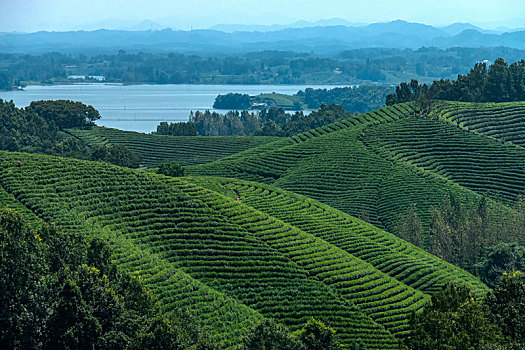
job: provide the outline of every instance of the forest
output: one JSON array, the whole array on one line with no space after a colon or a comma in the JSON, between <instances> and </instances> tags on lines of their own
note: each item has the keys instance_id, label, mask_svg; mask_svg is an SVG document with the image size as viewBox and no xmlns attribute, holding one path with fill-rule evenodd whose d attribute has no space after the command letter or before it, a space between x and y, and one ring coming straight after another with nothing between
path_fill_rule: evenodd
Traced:
<instances>
[{"instance_id":1,"label":"forest","mask_svg":"<svg viewBox=\"0 0 525 350\"><path fill-rule=\"evenodd\" d=\"M498 58L493 64L487 67L487 63L478 63L465 75L458 75L457 80L442 79L434 81L429 87L427 84L420 84L417 80L413 80L409 83L402 83L396 87L395 93L387 96L386 104L390 105L403 102L412 101L422 98L437 100L441 100L471 102L504 102L525 101L525 61L523 60L509 64L502 58Z\"/></svg>"},{"instance_id":2,"label":"forest","mask_svg":"<svg viewBox=\"0 0 525 350\"><path fill-rule=\"evenodd\" d=\"M457 48L441 49L429 47L417 49L393 49L377 48L348 50L333 54L320 54L284 51L262 51L236 54L202 55L203 56L175 53L159 54L119 50L113 54L78 54L48 53L40 55L18 54L0 54L0 89L10 89L32 83L51 84L73 82L68 76L84 76L89 81L89 76L104 76L106 82L125 83L184 84L359 84L366 82L397 84L401 81L415 79L424 82L430 82L442 77L451 79L458 74L466 74L470 68L481 59L493 62L499 57L504 57L508 61L519 61L525 53L520 50L501 47L489 48Z\"/></svg>"},{"instance_id":3,"label":"forest","mask_svg":"<svg viewBox=\"0 0 525 350\"><path fill-rule=\"evenodd\" d=\"M224 114L207 110L203 112L198 111L191 113L188 122L171 123L161 122L153 134L176 136L242 136L267 136L286 137L291 136L344 119L351 115L343 106L334 104L327 105L323 103L318 110L307 114L300 112L288 113L282 108L274 108L264 109L255 113L246 110L240 111L231 111Z\"/></svg>"}]
</instances>

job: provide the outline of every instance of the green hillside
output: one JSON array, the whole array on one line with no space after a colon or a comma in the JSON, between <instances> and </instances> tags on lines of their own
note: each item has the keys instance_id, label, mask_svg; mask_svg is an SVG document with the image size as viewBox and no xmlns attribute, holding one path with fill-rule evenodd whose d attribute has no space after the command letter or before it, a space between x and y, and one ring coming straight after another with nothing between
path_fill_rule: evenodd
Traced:
<instances>
[{"instance_id":1,"label":"green hillside","mask_svg":"<svg viewBox=\"0 0 525 350\"><path fill-rule=\"evenodd\" d=\"M0 183L10 198L30 209L41 219L58 223L66 230L102 235L114 249L113 258L127 271L140 273L167 310L187 306L205 329L224 347L234 347L260 317L272 317L294 330L314 315L337 330L344 344L361 341L370 349L396 349L398 343L393 336L402 337L410 333L408 322L411 313L420 309L428 300L428 294L449 281L465 282L481 296L488 290L476 278L385 232L316 201L266 185L235 180L210 178L171 178L99 163L37 155L3 152L0 156ZM239 189L243 200L235 200L232 189ZM24 167L16 167L16 160L22 160Z\"/></svg>"},{"instance_id":2,"label":"green hillside","mask_svg":"<svg viewBox=\"0 0 525 350\"><path fill-rule=\"evenodd\" d=\"M365 222L310 198L268 185L240 180L224 178L199 177L190 179L195 183L233 198L236 190L240 193L242 203L274 217L303 232L322 239L372 265L382 272L424 293L429 294L438 290L446 283L455 281L467 285L480 296L488 290L478 279L458 268L439 259L383 230L377 228ZM238 213L233 217L223 204L212 207L216 210L221 210L234 221L239 220L240 225L245 225L245 217L241 220ZM217 200L211 197L201 197L207 203L217 203ZM252 228L255 234L265 236L265 233L258 233ZM315 250L313 244L309 243L310 249ZM330 255L325 252L320 254Z\"/></svg>"},{"instance_id":3,"label":"green hillside","mask_svg":"<svg viewBox=\"0 0 525 350\"><path fill-rule=\"evenodd\" d=\"M105 164L36 155L2 152L0 181L3 187L42 219L59 223L67 230L79 230L89 234L102 234L115 249L114 259L130 272L139 272L161 300L166 310L187 304L206 329L225 347L234 346L261 315L280 321L295 330L313 315L335 328L343 341L347 346L360 340L370 349L397 349L397 342L392 335L327 285L309 276L308 271L242 227L208 206L188 190L186 181L176 183L160 176L143 172L133 171ZM414 303L423 298L421 292L413 291ZM18 158L24 162L23 168L14 166Z\"/></svg>"},{"instance_id":4,"label":"green hillside","mask_svg":"<svg viewBox=\"0 0 525 350\"><path fill-rule=\"evenodd\" d=\"M191 165L207 163L239 152L277 140L277 137L253 136L225 136L209 137L187 136L168 136L147 134L102 127L94 127L90 129L68 129L69 133L79 138L90 146L111 144L113 145L122 144L142 157L141 164L146 167L156 167L160 162L176 161L183 165Z\"/></svg>"},{"instance_id":5,"label":"green hillside","mask_svg":"<svg viewBox=\"0 0 525 350\"><path fill-rule=\"evenodd\" d=\"M511 144L505 145L499 142L480 135L465 132L451 125L422 118L411 117L391 123L370 128L362 139L367 146L386 159L407 164L416 168L431 172L478 193L492 198L496 200L502 200L510 204L516 201L520 196L525 195L525 149Z\"/></svg>"},{"instance_id":6,"label":"green hillside","mask_svg":"<svg viewBox=\"0 0 525 350\"><path fill-rule=\"evenodd\" d=\"M269 149L255 148L212 163L188 168L188 172L195 175L206 175L232 177L272 184L284 189L311 197L351 215L362 218L388 231L393 231L400 217L409 207L414 206L425 227L430 224L430 207L439 207L444 197L451 195L470 201L475 201L481 198L479 194L456 184L451 180L383 157L365 145L362 141L375 125L383 125L387 129L398 120L410 118L417 107L413 104L401 104L371 112L279 141L279 146ZM277 146L277 142L268 145Z\"/></svg>"},{"instance_id":7,"label":"green hillside","mask_svg":"<svg viewBox=\"0 0 525 350\"><path fill-rule=\"evenodd\" d=\"M503 103L470 103L439 101L435 101L434 106L433 115L438 117L465 130L477 133L507 142L511 142L521 147L525 146L525 102Z\"/></svg>"},{"instance_id":8,"label":"green hillside","mask_svg":"<svg viewBox=\"0 0 525 350\"><path fill-rule=\"evenodd\" d=\"M487 288L471 275L419 249L388 233L314 200L266 185L238 180L209 178L195 178L191 181L234 198L234 189L239 191L243 205L230 201L228 205L206 192L195 191L203 201L252 233L303 267L326 284L330 286L396 335L408 334L408 324L410 313L420 308L426 301L415 290L428 294L440 289L447 282L458 282L467 285L479 295L486 294ZM263 212L258 215L248 208L255 208Z\"/></svg>"}]
</instances>

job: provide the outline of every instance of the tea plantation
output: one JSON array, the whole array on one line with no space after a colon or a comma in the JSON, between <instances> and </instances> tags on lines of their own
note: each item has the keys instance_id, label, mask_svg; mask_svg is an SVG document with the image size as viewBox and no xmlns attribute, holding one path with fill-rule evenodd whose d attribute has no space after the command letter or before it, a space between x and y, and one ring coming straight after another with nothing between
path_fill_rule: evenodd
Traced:
<instances>
[{"instance_id":1,"label":"tea plantation","mask_svg":"<svg viewBox=\"0 0 525 350\"><path fill-rule=\"evenodd\" d=\"M238 349L245 336L259 321L270 318L295 332L314 316L335 330L344 348L400 349L399 341L414 334L410 320L428 304L431 295L450 282L466 285L476 297L484 297L490 290L475 276L391 234L408 208L415 208L428 241L433 209L439 207L444 198L454 197L462 203L476 203L485 198L499 216L518 211L510 207L525 194L525 154L522 121L525 117L525 104L469 104L454 102L434 102L431 111L420 110L417 103L397 104L287 138L257 137L177 137L141 134L105 128L71 129L67 131L89 145L122 144L141 156L143 167L155 167L161 162L174 160L184 165L189 177L168 177L145 170L134 170L104 163L26 153L0 152L0 207L18 211L34 226L55 222L64 232L103 237L112 249L112 258L122 270L139 275L161 304L162 311L186 309L220 349Z\"/></svg>"},{"instance_id":2,"label":"tea plantation","mask_svg":"<svg viewBox=\"0 0 525 350\"><path fill-rule=\"evenodd\" d=\"M89 129L71 129L67 131L90 146L99 145L124 145L142 158L141 164L146 167L156 167L160 162L176 161L183 165L191 165L207 163L253 147L259 146L280 139L276 137L230 136L207 137L191 136L169 136L146 134L102 127L93 127Z\"/></svg>"},{"instance_id":3,"label":"tea plantation","mask_svg":"<svg viewBox=\"0 0 525 350\"><path fill-rule=\"evenodd\" d=\"M104 164L43 156L14 153L1 153L1 185L18 200L44 220L61 223L65 230L81 230L88 234L102 234L115 248L115 260L128 271L141 273L150 287L158 296L166 309L188 306L219 343L225 347L234 346L261 315L273 318L295 330L313 315L332 326L345 344L361 341L370 349L397 349L397 341L389 332L329 286L310 276L307 270L239 225L209 207L197 197L185 192L183 184L177 185L163 177ZM412 290L414 304L420 308L423 294ZM17 160L22 160L24 167L16 167ZM399 282L400 288L408 289Z\"/></svg>"},{"instance_id":4,"label":"tea plantation","mask_svg":"<svg viewBox=\"0 0 525 350\"><path fill-rule=\"evenodd\" d=\"M525 144L525 103L521 102L509 103L468 103L441 101L435 101L432 115L436 116L444 120L465 130L491 137L506 142L510 142L523 147Z\"/></svg>"},{"instance_id":5,"label":"tea plantation","mask_svg":"<svg viewBox=\"0 0 525 350\"><path fill-rule=\"evenodd\" d=\"M255 148L212 163L196 166L188 167L188 173L196 175L207 175L237 178L271 184L281 188L311 197L351 215L363 218L367 221L388 231L392 231L398 223L400 215L411 206L415 207L424 227L428 227L430 220L430 207L439 207L444 197L453 195L466 201L478 201L482 196L471 188L461 186L450 178L401 162L394 161L366 142L369 134L374 132L375 128L388 131L390 127L403 124L405 119L411 119L416 112L416 104L403 104L385 108L355 117L293 137L289 143L280 147L267 150ZM437 128L442 123L434 119ZM463 132L458 134L470 137L468 133ZM434 142L441 141L435 137Z\"/></svg>"}]
</instances>

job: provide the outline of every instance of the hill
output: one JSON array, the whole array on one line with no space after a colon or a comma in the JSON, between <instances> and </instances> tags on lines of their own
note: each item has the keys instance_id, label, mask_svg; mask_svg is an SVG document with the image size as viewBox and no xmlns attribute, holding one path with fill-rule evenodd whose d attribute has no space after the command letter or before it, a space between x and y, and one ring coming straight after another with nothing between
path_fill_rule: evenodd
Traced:
<instances>
[{"instance_id":1,"label":"hill","mask_svg":"<svg viewBox=\"0 0 525 350\"><path fill-rule=\"evenodd\" d=\"M464 130L490 137L505 142L511 142L518 146L525 147L525 103L469 103L457 102L435 101L432 115L440 118Z\"/></svg>"},{"instance_id":2,"label":"hill","mask_svg":"<svg viewBox=\"0 0 525 350\"><path fill-rule=\"evenodd\" d=\"M436 119L432 121L413 117L419 108L414 104L408 103L384 108L282 140L277 144L268 144L268 150L255 148L209 164L191 167L188 172L198 175L210 175L232 177L272 184L287 190L311 197L351 215L360 217L391 232L395 230L403 213L413 206L421 219L424 228L428 228L431 220L430 208L439 208L444 198L454 196L467 203L479 203L483 195L493 198L492 204L500 214L508 213L509 209L497 202L502 197L507 205L525 190L519 179L523 176L523 151L462 132ZM390 157L385 154L385 146L379 142L383 136L394 138L400 136L410 139L410 128L391 136L388 130L402 129L401 125L410 125L415 129L421 128L419 135L415 130L414 146L416 153L406 149L406 158L401 157L403 150L397 138L390 143ZM488 174L471 162L456 158L453 153L446 150L456 150L453 143L469 145L468 155L481 160L498 170ZM419 149L417 141L425 147L444 150L440 155L443 164L415 166L418 162L425 162L424 148ZM431 122L432 127L443 131L442 138L432 136L433 129L422 131ZM453 174L459 171L477 179L472 181ZM377 130L382 130L382 135L374 136ZM448 171L440 170L446 164Z\"/></svg>"},{"instance_id":3,"label":"hill","mask_svg":"<svg viewBox=\"0 0 525 350\"><path fill-rule=\"evenodd\" d=\"M228 348L235 346L257 320L263 317L271 317L295 330L313 315L335 328L346 346L360 341L369 349L396 349L398 341L392 336L402 337L410 332L407 322L412 312L420 309L428 300L428 293L453 280L465 282L482 295L488 290L476 278L374 227L319 203L267 185L213 178L172 178L100 163L38 155L2 152L0 156L0 183L10 199L24 205L41 219L57 223L65 230L100 235L114 248L113 258L123 269L140 274L162 303L164 310L186 307L221 346ZM242 187L242 198L240 202L231 197L232 188ZM22 167L15 166L18 159L24 163ZM318 222L322 223L321 229L312 226ZM289 215L295 211L301 216Z\"/></svg>"},{"instance_id":4,"label":"hill","mask_svg":"<svg viewBox=\"0 0 525 350\"><path fill-rule=\"evenodd\" d=\"M521 196L525 194L525 149L511 144L505 145L500 142L482 136L465 132L445 123L435 122L425 118L409 117L387 125L375 126L370 129L362 139L366 145L380 155L397 163L403 163L421 170L428 171L485 196L511 204Z\"/></svg>"},{"instance_id":5,"label":"hill","mask_svg":"<svg viewBox=\"0 0 525 350\"><path fill-rule=\"evenodd\" d=\"M147 134L102 127L94 127L90 129L71 129L67 131L90 146L99 145L124 145L141 157L141 165L148 167L156 167L160 162L176 161L183 165L191 165L207 163L233 154L277 140L277 137L234 136L202 137L194 136L167 136Z\"/></svg>"}]
</instances>

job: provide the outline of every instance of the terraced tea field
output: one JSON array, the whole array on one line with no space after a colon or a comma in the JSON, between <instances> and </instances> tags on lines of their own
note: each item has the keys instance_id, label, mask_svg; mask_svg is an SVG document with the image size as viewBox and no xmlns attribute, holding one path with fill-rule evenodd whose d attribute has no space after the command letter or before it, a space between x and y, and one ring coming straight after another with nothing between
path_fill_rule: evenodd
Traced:
<instances>
[{"instance_id":1,"label":"terraced tea field","mask_svg":"<svg viewBox=\"0 0 525 350\"><path fill-rule=\"evenodd\" d=\"M525 149L511 144L504 145L500 142L478 135L464 132L448 124L415 117L411 117L390 124L370 128L362 139L367 146L384 158L403 163L434 173L483 195L511 204L521 196L525 194Z\"/></svg>"},{"instance_id":2,"label":"terraced tea field","mask_svg":"<svg viewBox=\"0 0 525 350\"><path fill-rule=\"evenodd\" d=\"M409 332L407 323L410 313L417 310L426 302L428 295L422 298L421 292L428 294L440 289L445 283L454 281L466 284L479 295L483 295L487 289L477 278L385 232L316 201L271 186L237 180L208 178L195 178L191 181L234 198L235 189L240 193L244 206L235 201L226 202L206 191L190 189L191 193L244 228L306 269L311 274L330 286L396 335L403 335ZM254 213L250 208L259 209L261 213Z\"/></svg>"},{"instance_id":3,"label":"terraced tea field","mask_svg":"<svg viewBox=\"0 0 525 350\"><path fill-rule=\"evenodd\" d=\"M222 345L228 347L239 343L240 337L260 317L271 317L295 329L314 315L336 329L345 344L361 341L370 349L397 349L397 341L390 333L366 314L355 307L328 285L310 277L307 270L236 223L209 207L197 197L183 190L183 184L177 185L163 177L144 172L128 170L105 164L33 155L1 153L0 182L6 190L43 219L59 223L66 229L104 235L116 249L115 260L129 271L139 271L160 298L166 309L189 305L203 322L203 328L212 332ZM413 290L414 302L423 302L423 294ZM9 166L19 159L23 161L24 167Z\"/></svg>"},{"instance_id":4,"label":"terraced tea field","mask_svg":"<svg viewBox=\"0 0 525 350\"><path fill-rule=\"evenodd\" d=\"M511 142L521 147L525 146L525 103L521 102L509 103L467 103L440 101L435 101L433 115L442 119L465 130L491 137L506 142Z\"/></svg>"},{"instance_id":5,"label":"terraced tea field","mask_svg":"<svg viewBox=\"0 0 525 350\"><path fill-rule=\"evenodd\" d=\"M90 129L68 129L69 133L79 138L90 146L97 145L118 144L126 146L142 158L141 164L146 167L156 167L160 162L176 161L183 165L191 165L207 163L245 150L278 140L276 137L234 136L202 137L194 136L167 136L146 134L102 127L94 127Z\"/></svg>"},{"instance_id":6,"label":"terraced tea field","mask_svg":"<svg viewBox=\"0 0 525 350\"><path fill-rule=\"evenodd\" d=\"M351 215L363 218L367 221L388 231L392 231L398 223L399 218L409 207L414 206L426 229L430 224L430 207L439 207L444 197L451 194L469 201L476 201L482 198L479 194L455 184L449 179L399 163L383 157L367 147L361 140L376 126L381 126L387 129L396 123L410 117L414 112L414 106L409 103L381 109L295 136L289 144L269 150L255 148L209 164L189 167L188 172L195 175L232 177L271 184L284 189L311 197Z\"/></svg>"},{"instance_id":7,"label":"terraced tea field","mask_svg":"<svg viewBox=\"0 0 525 350\"><path fill-rule=\"evenodd\" d=\"M104 236L113 250L113 259L125 270L140 274L166 311L186 308L221 348L235 349L251 328L262 318L272 318L294 331L312 317L318 318L336 330L343 344L348 347L361 343L368 349L399 349L398 341L411 333L409 318L427 303L431 294L450 281L465 284L480 297L489 290L474 276L390 234L407 208L414 206L426 230L429 226L431 207L438 207L445 196L452 195L462 201L475 203L485 196L502 216L512 211L508 206L525 193L525 151L521 146L520 118L525 104L481 105L439 102L429 116L423 117L413 103L401 104L360 115L288 138L224 137L177 137L148 135L103 128L69 131L89 144L123 144L142 156L145 166L155 167L161 161L175 160L187 166L188 178L171 178L149 172L122 168L104 163L0 151L0 208L9 207L19 211L35 226L45 221L58 223L65 231Z\"/></svg>"}]
</instances>

